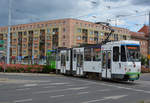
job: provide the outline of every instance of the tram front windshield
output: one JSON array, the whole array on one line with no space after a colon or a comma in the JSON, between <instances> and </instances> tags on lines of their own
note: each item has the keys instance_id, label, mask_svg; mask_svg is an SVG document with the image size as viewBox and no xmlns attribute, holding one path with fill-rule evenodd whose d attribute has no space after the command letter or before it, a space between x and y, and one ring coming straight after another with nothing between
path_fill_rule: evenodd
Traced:
<instances>
[{"instance_id":1,"label":"tram front windshield","mask_svg":"<svg viewBox=\"0 0 150 103\"><path fill-rule=\"evenodd\" d=\"M140 49L139 45L128 45L126 46L127 54L128 61L136 62L140 61Z\"/></svg>"}]
</instances>

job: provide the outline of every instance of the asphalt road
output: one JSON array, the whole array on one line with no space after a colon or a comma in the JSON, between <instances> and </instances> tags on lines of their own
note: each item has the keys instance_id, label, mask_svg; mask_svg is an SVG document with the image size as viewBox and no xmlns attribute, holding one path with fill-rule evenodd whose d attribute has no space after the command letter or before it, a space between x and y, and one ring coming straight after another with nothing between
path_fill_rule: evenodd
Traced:
<instances>
[{"instance_id":1,"label":"asphalt road","mask_svg":"<svg viewBox=\"0 0 150 103\"><path fill-rule=\"evenodd\" d=\"M142 101L146 101L145 103L150 103L150 74L146 74L142 75L141 79L133 83L123 82L101 81L91 80L79 78L69 77L57 75L50 75L28 74L6 74L0 73L0 103L143 103Z\"/></svg>"}]
</instances>

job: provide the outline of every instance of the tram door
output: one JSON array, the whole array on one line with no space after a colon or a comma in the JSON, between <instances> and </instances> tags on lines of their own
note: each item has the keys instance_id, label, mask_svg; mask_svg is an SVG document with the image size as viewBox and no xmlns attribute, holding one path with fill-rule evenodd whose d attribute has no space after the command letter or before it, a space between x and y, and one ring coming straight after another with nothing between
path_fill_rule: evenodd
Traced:
<instances>
[{"instance_id":1,"label":"tram door","mask_svg":"<svg viewBox=\"0 0 150 103\"><path fill-rule=\"evenodd\" d=\"M61 54L61 73L66 73L66 55L65 54Z\"/></svg>"},{"instance_id":2,"label":"tram door","mask_svg":"<svg viewBox=\"0 0 150 103\"><path fill-rule=\"evenodd\" d=\"M82 74L83 76L83 53L77 53L77 63L76 70L76 74L81 76Z\"/></svg>"},{"instance_id":3,"label":"tram door","mask_svg":"<svg viewBox=\"0 0 150 103\"><path fill-rule=\"evenodd\" d=\"M102 56L102 78L105 78L110 79L111 77L111 51L103 51Z\"/></svg>"}]
</instances>

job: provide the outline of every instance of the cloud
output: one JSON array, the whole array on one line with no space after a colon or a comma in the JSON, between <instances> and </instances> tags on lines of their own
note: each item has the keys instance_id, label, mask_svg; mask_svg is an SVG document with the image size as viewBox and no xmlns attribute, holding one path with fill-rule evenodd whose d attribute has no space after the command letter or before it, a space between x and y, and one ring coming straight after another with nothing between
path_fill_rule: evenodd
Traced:
<instances>
[{"instance_id":1,"label":"cloud","mask_svg":"<svg viewBox=\"0 0 150 103\"><path fill-rule=\"evenodd\" d=\"M107 22L107 19L113 19L113 20L119 15L133 15L133 14L137 15L137 19L130 18L130 16L128 17L119 17L120 21L118 21L119 26L126 25L130 28L130 25L135 24L137 20L139 24L141 24L145 23L145 21L144 17L142 17L138 16L138 13L140 16L141 12L145 13L145 11L149 10L150 1L148 0L13 0L12 7L11 12L12 10L12 23L13 25L40 21L44 21L56 19L69 18L73 18L80 19L88 21L96 22L97 21ZM0 7L0 26L4 26L8 24L8 0L1 0ZM111 22L112 25L114 25L114 22Z\"/></svg>"},{"instance_id":2,"label":"cloud","mask_svg":"<svg viewBox=\"0 0 150 103\"><path fill-rule=\"evenodd\" d=\"M150 0L133 0L130 2L134 5L137 5L150 6Z\"/></svg>"},{"instance_id":3,"label":"cloud","mask_svg":"<svg viewBox=\"0 0 150 103\"><path fill-rule=\"evenodd\" d=\"M87 14L92 11L90 10L94 5L97 6L98 6L98 1L100 0L95 0L96 4L91 3L90 1L82 0L13 0L12 7L12 23L14 24L18 24L23 23L26 21L32 22L30 20L34 21L35 22L40 20L41 21L53 19L58 19L62 18L75 17L82 15ZM0 3L0 18L4 18L3 16L8 17L8 14L5 13L8 11L8 0L2 0L2 3ZM1 25L6 25L6 20L2 20L4 21ZM4 7L5 9L2 9L2 5ZM1 21L2 19L0 20ZM26 20L27 19L29 20Z\"/></svg>"}]
</instances>

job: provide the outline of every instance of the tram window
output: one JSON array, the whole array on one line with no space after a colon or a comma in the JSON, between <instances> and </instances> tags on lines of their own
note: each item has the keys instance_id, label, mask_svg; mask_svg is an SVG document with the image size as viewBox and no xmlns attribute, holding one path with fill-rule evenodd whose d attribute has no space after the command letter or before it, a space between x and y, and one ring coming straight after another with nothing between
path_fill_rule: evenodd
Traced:
<instances>
[{"instance_id":1,"label":"tram window","mask_svg":"<svg viewBox=\"0 0 150 103\"><path fill-rule=\"evenodd\" d=\"M93 51L93 61L100 61L101 60L100 49L101 48L94 48Z\"/></svg>"},{"instance_id":2,"label":"tram window","mask_svg":"<svg viewBox=\"0 0 150 103\"><path fill-rule=\"evenodd\" d=\"M67 61L69 61L69 53L68 50L66 56L67 54Z\"/></svg>"},{"instance_id":3,"label":"tram window","mask_svg":"<svg viewBox=\"0 0 150 103\"><path fill-rule=\"evenodd\" d=\"M113 47L113 61L116 61L114 62L119 61L119 47Z\"/></svg>"},{"instance_id":4,"label":"tram window","mask_svg":"<svg viewBox=\"0 0 150 103\"><path fill-rule=\"evenodd\" d=\"M82 67L83 65L83 55L81 54L77 54L77 67Z\"/></svg>"},{"instance_id":5,"label":"tram window","mask_svg":"<svg viewBox=\"0 0 150 103\"><path fill-rule=\"evenodd\" d=\"M58 55L56 57L58 62L59 60L60 62L60 55Z\"/></svg>"},{"instance_id":6,"label":"tram window","mask_svg":"<svg viewBox=\"0 0 150 103\"><path fill-rule=\"evenodd\" d=\"M112 53L108 52L108 69L112 68L111 67L111 54Z\"/></svg>"},{"instance_id":7,"label":"tram window","mask_svg":"<svg viewBox=\"0 0 150 103\"><path fill-rule=\"evenodd\" d=\"M87 61L91 61L91 56L92 58L91 52L91 48L85 48L84 55L84 60Z\"/></svg>"},{"instance_id":8,"label":"tram window","mask_svg":"<svg viewBox=\"0 0 150 103\"><path fill-rule=\"evenodd\" d=\"M102 56L103 57L102 60L102 67L105 68L106 66L106 53L104 52Z\"/></svg>"},{"instance_id":9,"label":"tram window","mask_svg":"<svg viewBox=\"0 0 150 103\"><path fill-rule=\"evenodd\" d=\"M76 51L75 50L73 51L74 57L74 62L76 59Z\"/></svg>"},{"instance_id":10,"label":"tram window","mask_svg":"<svg viewBox=\"0 0 150 103\"><path fill-rule=\"evenodd\" d=\"M65 55L61 55L61 66L65 66L66 64L66 62Z\"/></svg>"},{"instance_id":11,"label":"tram window","mask_svg":"<svg viewBox=\"0 0 150 103\"><path fill-rule=\"evenodd\" d=\"M126 61L126 57L125 46L121 46L121 61L125 62Z\"/></svg>"}]
</instances>

